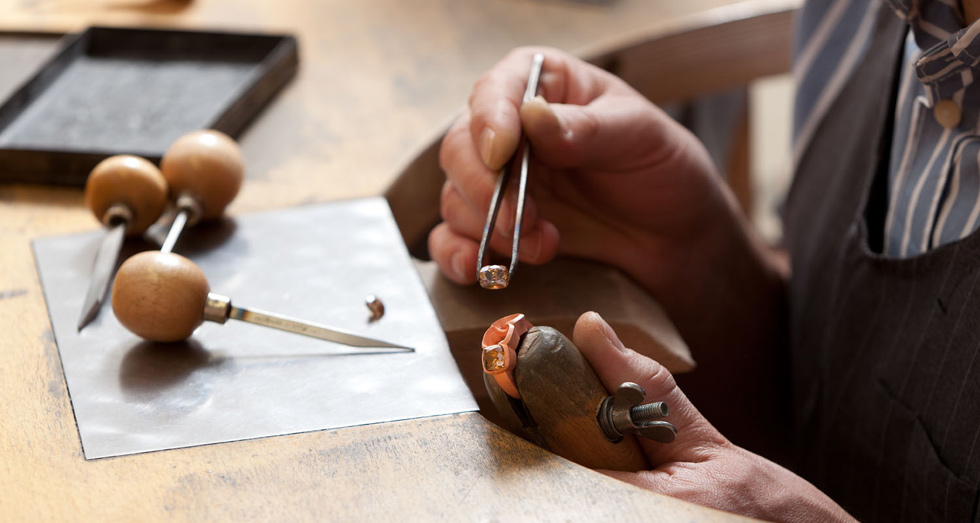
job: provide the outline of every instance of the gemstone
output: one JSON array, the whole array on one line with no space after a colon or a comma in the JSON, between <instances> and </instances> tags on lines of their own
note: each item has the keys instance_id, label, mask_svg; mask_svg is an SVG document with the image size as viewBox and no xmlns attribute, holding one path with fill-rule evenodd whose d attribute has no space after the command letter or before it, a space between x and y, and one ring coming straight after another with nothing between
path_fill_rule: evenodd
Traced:
<instances>
[{"instance_id":1,"label":"gemstone","mask_svg":"<svg viewBox=\"0 0 980 523\"><path fill-rule=\"evenodd\" d=\"M491 373L499 372L505 368L506 364L505 349L500 345L492 345L485 348L483 352L483 365L486 372Z\"/></svg>"},{"instance_id":2,"label":"gemstone","mask_svg":"<svg viewBox=\"0 0 980 523\"><path fill-rule=\"evenodd\" d=\"M479 272L479 282L482 288L494 290L502 289L508 286L509 282L509 272L506 267L499 265L489 265L481 268Z\"/></svg>"}]
</instances>

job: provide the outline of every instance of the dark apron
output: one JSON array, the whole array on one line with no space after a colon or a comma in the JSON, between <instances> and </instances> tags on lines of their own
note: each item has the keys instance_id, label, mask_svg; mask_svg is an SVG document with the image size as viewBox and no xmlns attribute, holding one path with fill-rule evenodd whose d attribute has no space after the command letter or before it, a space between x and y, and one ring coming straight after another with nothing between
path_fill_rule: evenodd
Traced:
<instances>
[{"instance_id":1,"label":"dark apron","mask_svg":"<svg viewBox=\"0 0 980 523\"><path fill-rule=\"evenodd\" d=\"M898 63L907 27L891 10L882 6L871 48L836 100L802 156L787 205L786 235L794 272L790 289L791 346L795 424L799 472L861 520L894 521L976 521L978 476L980 472L980 234L913 258L892 260L878 254L883 229L885 185Z\"/></svg>"}]
</instances>

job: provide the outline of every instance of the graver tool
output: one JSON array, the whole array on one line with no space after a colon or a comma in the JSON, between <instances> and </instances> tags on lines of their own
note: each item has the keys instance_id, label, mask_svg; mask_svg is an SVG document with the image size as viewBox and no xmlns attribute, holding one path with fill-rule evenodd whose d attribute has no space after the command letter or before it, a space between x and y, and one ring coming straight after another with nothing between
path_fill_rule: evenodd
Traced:
<instances>
[{"instance_id":1,"label":"graver tool","mask_svg":"<svg viewBox=\"0 0 980 523\"><path fill-rule=\"evenodd\" d=\"M477 274L481 287L488 289L501 289L507 287L518 263L519 245L526 192L530 149L526 138L522 138L520 146L512 159L500 170L490 205L478 253ZM486 264L486 253L501 205L503 193L507 186L518 154L521 155L520 173L510 262L509 266ZM531 69L522 103L532 99L536 94L544 59L543 54L538 53L533 56Z\"/></svg>"},{"instance_id":2,"label":"graver tool","mask_svg":"<svg viewBox=\"0 0 980 523\"><path fill-rule=\"evenodd\" d=\"M235 141L222 133L212 130L203 130L189 133L181 137L171 145L161 160L161 171L169 186L170 197L175 201L177 213L161 248L161 252L172 252L184 227L196 225L199 221L217 218L238 193L244 176L244 168L241 150Z\"/></svg>"},{"instance_id":3,"label":"graver tool","mask_svg":"<svg viewBox=\"0 0 980 523\"><path fill-rule=\"evenodd\" d=\"M360 336L340 329L259 310L233 306L229 298L211 292L203 271L188 259L176 254L157 251L146 251L130 257L119 269L112 294L112 304L116 317L127 329L145 339L160 342L172 342L186 339L205 320L224 324L228 318L240 320L359 348L371 348L378 352L415 352L412 348Z\"/></svg>"},{"instance_id":4,"label":"graver tool","mask_svg":"<svg viewBox=\"0 0 980 523\"><path fill-rule=\"evenodd\" d=\"M99 314L125 235L140 235L161 216L167 201L167 183L158 168L145 159L129 155L117 155L103 160L92 170L87 180L85 193L86 205L107 228L95 257L89 284L77 326L79 332Z\"/></svg>"}]
</instances>

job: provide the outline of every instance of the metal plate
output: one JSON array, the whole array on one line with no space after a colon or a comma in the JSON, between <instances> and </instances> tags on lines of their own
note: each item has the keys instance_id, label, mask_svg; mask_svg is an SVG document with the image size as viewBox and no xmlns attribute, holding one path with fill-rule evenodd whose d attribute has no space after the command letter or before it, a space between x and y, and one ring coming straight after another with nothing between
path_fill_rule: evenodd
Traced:
<instances>
[{"instance_id":1,"label":"metal plate","mask_svg":"<svg viewBox=\"0 0 980 523\"><path fill-rule=\"evenodd\" d=\"M229 296L237 306L258 308L346 329L362 335L415 347L415 354L356 354L357 349L232 320L225 324L202 324L187 343L164 345L142 341L119 325L107 303L98 317L80 333L74 329L101 232L35 240L35 255L85 455L88 459L476 410L475 401L461 378L427 294L405 248L384 198L372 198L245 215L186 231L174 250L196 262L207 275L212 291ZM373 323L363 300L373 293L385 303L385 316ZM128 255L140 249L131 241L127 246Z\"/></svg>"}]
</instances>

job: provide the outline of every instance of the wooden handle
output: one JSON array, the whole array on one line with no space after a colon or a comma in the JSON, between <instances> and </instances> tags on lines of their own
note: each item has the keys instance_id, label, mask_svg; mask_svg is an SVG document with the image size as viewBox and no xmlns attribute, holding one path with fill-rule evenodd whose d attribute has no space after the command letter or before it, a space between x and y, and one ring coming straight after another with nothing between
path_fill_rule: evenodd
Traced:
<instances>
[{"instance_id":1,"label":"wooden handle","mask_svg":"<svg viewBox=\"0 0 980 523\"><path fill-rule=\"evenodd\" d=\"M188 195L201 206L201 219L213 219L219 217L237 194L242 184L244 173L244 165L241 150L236 142L223 133L212 130L193 131L181 137L171 145L163 157L161 163L161 170L169 185L171 198L176 199L183 195Z\"/></svg>"},{"instance_id":2,"label":"wooden handle","mask_svg":"<svg viewBox=\"0 0 980 523\"><path fill-rule=\"evenodd\" d=\"M517 355L514 378L521 396L519 408L523 408L533 422L531 426L521 423L520 418L513 414L516 400L509 399L493 379L485 380L491 399L512 431L563 457L586 467L628 471L646 470L650 467L635 438L629 434L619 443L611 443L603 434L596 419L600 403L609 395L592 368L572 342L558 331L550 327L533 327L525 336Z\"/></svg>"},{"instance_id":3,"label":"wooden handle","mask_svg":"<svg viewBox=\"0 0 980 523\"><path fill-rule=\"evenodd\" d=\"M118 155L107 158L96 165L87 178L85 193L86 205L101 222L108 224L108 210L114 206L123 206L130 215L126 230L129 235L141 234L160 217L166 206L168 190L167 182L157 167L145 159L130 155Z\"/></svg>"},{"instance_id":4,"label":"wooden handle","mask_svg":"<svg viewBox=\"0 0 980 523\"><path fill-rule=\"evenodd\" d=\"M117 318L128 330L147 340L161 342L172 342L187 339L203 321L203 313L209 289L205 275L193 262L177 254L147 251L135 255L126 260L118 270L112 292L112 307Z\"/></svg>"}]
</instances>

